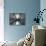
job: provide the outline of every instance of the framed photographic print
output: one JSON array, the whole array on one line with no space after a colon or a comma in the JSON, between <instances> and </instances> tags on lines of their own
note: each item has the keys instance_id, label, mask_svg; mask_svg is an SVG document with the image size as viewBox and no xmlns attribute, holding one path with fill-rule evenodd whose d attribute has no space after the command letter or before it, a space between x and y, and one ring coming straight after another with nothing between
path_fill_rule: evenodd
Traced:
<instances>
[{"instance_id":1,"label":"framed photographic print","mask_svg":"<svg viewBox=\"0 0 46 46\"><path fill-rule=\"evenodd\" d=\"M9 24L12 25L25 25L25 13L9 13Z\"/></svg>"}]
</instances>

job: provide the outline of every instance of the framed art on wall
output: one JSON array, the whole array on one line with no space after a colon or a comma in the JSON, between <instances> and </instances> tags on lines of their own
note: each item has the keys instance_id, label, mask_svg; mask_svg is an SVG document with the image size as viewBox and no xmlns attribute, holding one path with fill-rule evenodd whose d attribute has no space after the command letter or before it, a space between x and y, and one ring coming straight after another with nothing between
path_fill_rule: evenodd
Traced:
<instances>
[{"instance_id":1,"label":"framed art on wall","mask_svg":"<svg viewBox=\"0 0 46 46\"><path fill-rule=\"evenodd\" d=\"M12 25L25 25L25 13L10 13L9 16L9 24Z\"/></svg>"}]
</instances>

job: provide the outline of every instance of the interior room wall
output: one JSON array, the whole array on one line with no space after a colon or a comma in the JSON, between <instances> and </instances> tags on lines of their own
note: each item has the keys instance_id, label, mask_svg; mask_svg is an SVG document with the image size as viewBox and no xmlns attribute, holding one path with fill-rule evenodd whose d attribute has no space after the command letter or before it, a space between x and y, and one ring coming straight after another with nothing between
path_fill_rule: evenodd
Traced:
<instances>
[{"instance_id":1,"label":"interior room wall","mask_svg":"<svg viewBox=\"0 0 46 46\"><path fill-rule=\"evenodd\" d=\"M46 9L46 0L40 0L40 10L43 11L41 10ZM40 21L40 25L46 26L46 19L45 21L46 17L46 10L44 11L42 17L43 15L43 21L44 22Z\"/></svg>"},{"instance_id":2,"label":"interior room wall","mask_svg":"<svg viewBox=\"0 0 46 46\"><path fill-rule=\"evenodd\" d=\"M4 7L4 2L3 1L5 0L0 0L0 42L3 42L4 40L4 10L3 5Z\"/></svg>"},{"instance_id":3,"label":"interior room wall","mask_svg":"<svg viewBox=\"0 0 46 46\"><path fill-rule=\"evenodd\" d=\"M40 0L4 0L4 38L6 42L6 40L9 41L17 41L21 38L22 38L30 31L31 33L32 29L32 25L34 22L33 21L34 17L38 16L36 14L36 12L38 12L40 8ZM26 15L25 14L26 18L26 24L22 26L21 25L19 26L13 26L9 25L9 13L25 13Z\"/></svg>"}]
</instances>

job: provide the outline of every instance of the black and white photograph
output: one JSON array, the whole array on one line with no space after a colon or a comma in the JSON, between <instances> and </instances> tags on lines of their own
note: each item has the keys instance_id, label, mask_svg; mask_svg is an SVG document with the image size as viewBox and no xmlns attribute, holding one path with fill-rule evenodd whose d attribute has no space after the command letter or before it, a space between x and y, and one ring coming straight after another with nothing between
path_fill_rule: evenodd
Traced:
<instances>
[{"instance_id":1,"label":"black and white photograph","mask_svg":"<svg viewBox=\"0 0 46 46\"><path fill-rule=\"evenodd\" d=\"M12 25L25 25L25 13L10 13L9 16L9 24Z\"/></svg>"}]
</instances>

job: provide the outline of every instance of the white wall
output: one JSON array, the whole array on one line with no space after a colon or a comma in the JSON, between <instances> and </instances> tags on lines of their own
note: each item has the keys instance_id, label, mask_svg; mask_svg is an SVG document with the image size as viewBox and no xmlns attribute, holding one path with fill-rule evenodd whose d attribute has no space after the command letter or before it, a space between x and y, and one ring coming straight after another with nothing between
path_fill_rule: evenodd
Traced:
<instances>
[{"instance_id":1,"label":"white wall","mask_svg":"<svg viewBox=\"0 0 46 46\"><path fill-rule=\"evenodd\" d=\"M3 2L5 1L1 0L0 1L0 42L4 41L4 7L3 9L4 3Z\"/></svg>"},{"instance_id":2,"label":"white wall","mask_svg":"<svg viewBox=\"0 0 46 46\"><path fill-rule=\"evenodd\" d=\"M41 11L44 9L46 9L46 0L40 0L40 7ZM40 24L44 26L46 26L46 11L44 11L43 14L43 23L41 20Z\"/></svg>"}]
</instances>

